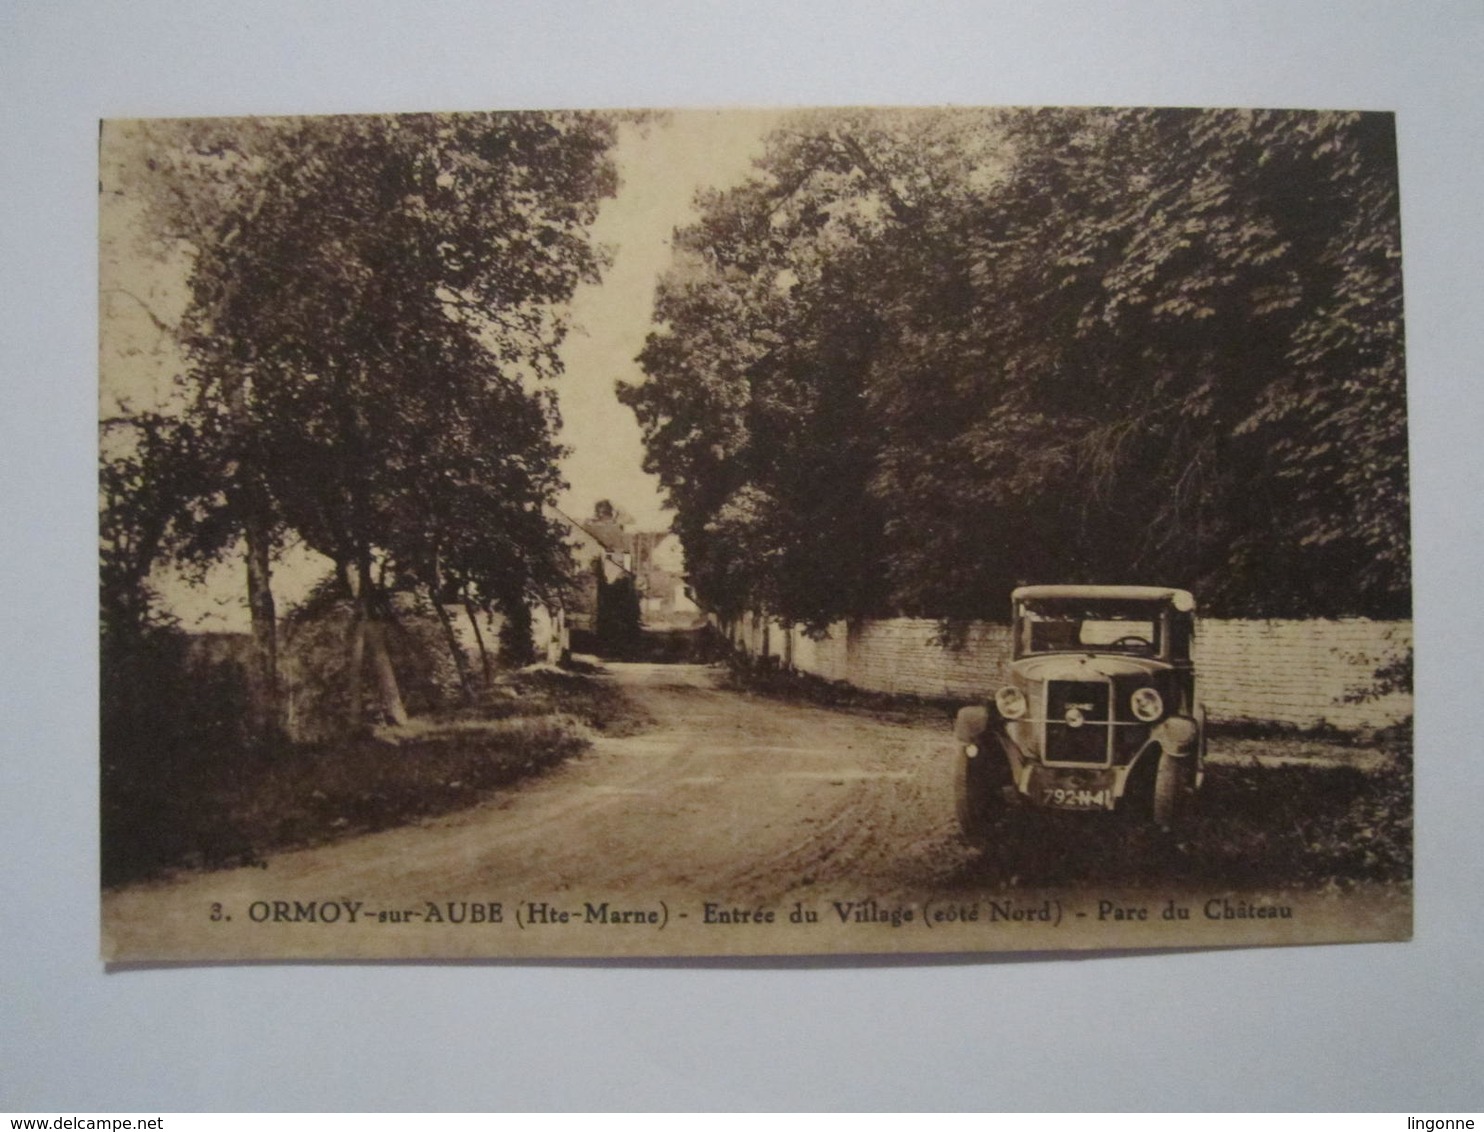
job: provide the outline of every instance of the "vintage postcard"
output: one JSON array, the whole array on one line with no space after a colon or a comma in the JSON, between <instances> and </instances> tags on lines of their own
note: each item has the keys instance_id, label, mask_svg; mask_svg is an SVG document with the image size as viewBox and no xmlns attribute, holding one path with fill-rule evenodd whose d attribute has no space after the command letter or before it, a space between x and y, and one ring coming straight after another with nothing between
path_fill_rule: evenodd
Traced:
<instances>
[{"instance_id":1,"label":"vintage postcard","mask_svg":"<svg viewBox=\"0 0 1484 1132\"><path fill-rule=\"evenodd\" d=\"M1412 913L1412 660L1408 466L1397 158L1391 114L1287 110L837 108L781 111L592 111L106 121L100 133L100 552L102 955L111 962L289 959L854 955L1269 945L1409 939Z\"/></svg>"}]
</instances>

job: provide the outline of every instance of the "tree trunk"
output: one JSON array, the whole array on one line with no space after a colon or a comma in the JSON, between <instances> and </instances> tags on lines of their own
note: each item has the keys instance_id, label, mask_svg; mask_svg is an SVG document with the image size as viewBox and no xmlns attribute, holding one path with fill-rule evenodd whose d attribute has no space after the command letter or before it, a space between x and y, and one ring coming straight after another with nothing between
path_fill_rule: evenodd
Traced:
<instances>
[{"instance_id":1,"label":"tree trunk","mask_svg":"<svg viewBox=\"0 0 1484 1132\"><path fill-rule=\"evenodd\" d=\"M405 725L409 719L401 697L395 673L386 648L385 634L387 610L372 582L368 557L361 562L360 577L360 588L366 615L362 622L365 648L369 655L384 716L397 726Z\"/></svg>"},{"instance_id":2,"label":"tree trunk","mask_svg":"<svg viewBox=\"0 0 1484 1132\"><path fill-rule=\"evenodd\" d=\"M487 687L493 680L493 670L492 661L477 619L477 612L473 603L465 597L464 608L473 630L478 647L481 663L484 682Z\"/></svg>"},{"instance_id":3,"label":"tree trunk","mask_svg":"<svg viewBox=\"0 0 1484 1132\"><path fill-rule=\"evenodd\" d=\"M283 735L285 725L279 676L276 634L276 608L271 589L271 555L273 528L271 496L247 453L239 450L240 463L234 486L229 488L229 505L241 514L246 550L246 579L252 642L249 668L247 724L254 739L271 742ZM239 445L250 430L247 374L239 368L229 367L223 377L223 388L228 411Z\"/></svg>"},{"instance_id":4,"label":"tree trunk","mask_svg":"<svg viewBox=\"0 0 1484 1132\"><path fill-rule=\"evenodd\" d=\"M347 728L351 735L358 735L363 727L363 702L362 679L365 645L365 631L367 598L366 589L347 564L341 564L342 580L352 600L352 615L347 637L346 681L347 685Z\"/></svg>"},{"instance_id":5,"label":"tree trunk","mask_svg":"<svg viewBox=\"0 0 1484 1132\"><path fill-rule=\"evenodd\" d=\"M246 550L246 584L251 626L251 655L248 677L248 729L255 740L271 742L282 736L284 727L276 635L276 607L271 588L271 529L263 508L254 500L247 505L244 527Z\"/></svg>"},{"instance_id":6,"label":"tree trunk","mask_svg":"<svg viewBox=\"0 0 1484 1132\"><path fill-rule=\"evenodd\" d=\"M430 584L428 588L429 596L444 631L449 650L455 664L460 683L462 696L466 704L474 704L475 698L467 658L458 640L451 621L445 609L440 601L437 587Z\"/></svg>"},{"instance_id":7,"label":"tree trunk","mask_svg":"<svg viewBox=\"0 0 1484 1132\"><path fill-rule=\"evenodd\" d=\"M401 697L395 673L385 643L386 622L373 614L363 622L366 649L369 654L383 713L394 725L401 726L408 724L408 716Z\"/></svg>"}]
</instances>

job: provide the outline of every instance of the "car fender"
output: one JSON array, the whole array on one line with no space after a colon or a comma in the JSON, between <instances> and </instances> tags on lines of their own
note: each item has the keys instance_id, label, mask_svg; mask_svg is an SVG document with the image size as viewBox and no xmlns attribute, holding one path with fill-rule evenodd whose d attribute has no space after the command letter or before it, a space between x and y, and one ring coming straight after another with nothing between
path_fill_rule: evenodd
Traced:
<instances>
[{"instance_id":1,"label":"car fender","mask_svg":"<svg viewBox=\"0 0 1484 1132\"><path fill-rule=\"evenodd\" d=\"M955 718L954 729L955 738L962 744L980 744L989 729L990 712L986 706L971 706L960 709Z\"/></svg>"},{"instance_id":2,"label":"car fender","mask_svg":"<svg viewBox=\"0 0 1484 1132\"><path fill-rule=\"evenodd\" d=\"M1176 757L1184 757L1197 754L1199 750L1202 730L1200 724L1193 718L1181 715L1174 715L1163 720L1153 730L1150 737L1150 743L1158 743L1162 751Z\"/></svg>"}]
</instances>

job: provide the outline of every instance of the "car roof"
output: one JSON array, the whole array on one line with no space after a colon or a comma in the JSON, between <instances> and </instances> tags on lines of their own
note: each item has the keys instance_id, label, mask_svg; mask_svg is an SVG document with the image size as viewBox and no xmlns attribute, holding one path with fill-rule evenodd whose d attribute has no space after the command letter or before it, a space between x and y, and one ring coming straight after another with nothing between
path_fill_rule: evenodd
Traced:
<instances>
[{"instance_id":1,"label":"car roof","mask_svg":"<svg viewBox=\"0 0 1484 1132\"><path fill-rule=\"evenodd\" d=\"M1049 599L1155 601L1169 602L1181 611L1192 611L1196 606L1191 592L1181 589L1154 586L1073 584L1069 585L1030 585L1019 587L1012 592L1012 601Z\"/></svg>"}]
</instances>

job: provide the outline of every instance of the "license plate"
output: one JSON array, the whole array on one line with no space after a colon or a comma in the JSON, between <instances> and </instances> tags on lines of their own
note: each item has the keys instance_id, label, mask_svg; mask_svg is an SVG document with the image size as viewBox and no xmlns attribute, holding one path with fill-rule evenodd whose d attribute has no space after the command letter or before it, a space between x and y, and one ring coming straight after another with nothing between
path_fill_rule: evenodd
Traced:
<instances>
[{"instance_id":1,"label":"license plate","mask_svg":"<svg viewBox=\"0 0 1484 1132\"><path fill-rule=\"evenodd\" d=\"M1111 808L1111 788L1092 789L1065 787L1042 787L1041 792L1041 803L1046 806L1057 808L1082 810Z\"/></svg>"}]
</instances>

